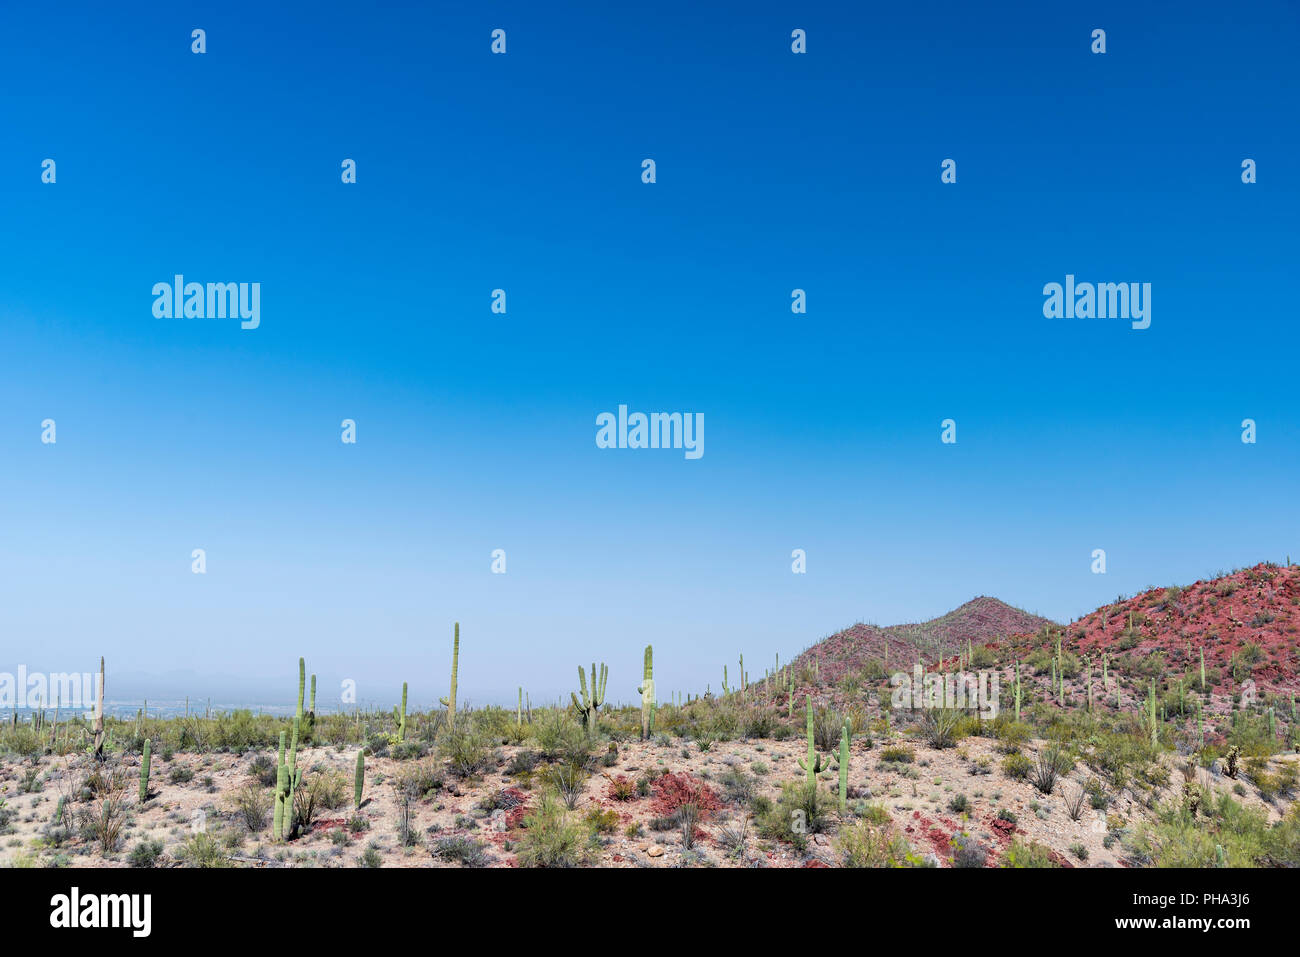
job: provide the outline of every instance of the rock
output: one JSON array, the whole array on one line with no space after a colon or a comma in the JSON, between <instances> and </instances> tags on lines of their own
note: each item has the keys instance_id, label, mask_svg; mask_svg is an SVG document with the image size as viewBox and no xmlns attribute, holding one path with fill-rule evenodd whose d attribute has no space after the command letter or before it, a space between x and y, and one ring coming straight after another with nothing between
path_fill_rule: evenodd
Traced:
<instances>
[{"instance_id":1,"label":"rock","mask_svg":"<svg viewBox=\"0 0 1300 957\"><path fill-rule=\"evenodd\" d=\"M661 845L656 844L649 847L646 852L649 857L656 858L663 856L665 852L665 848Z\"/></svg>"}]
</instances>

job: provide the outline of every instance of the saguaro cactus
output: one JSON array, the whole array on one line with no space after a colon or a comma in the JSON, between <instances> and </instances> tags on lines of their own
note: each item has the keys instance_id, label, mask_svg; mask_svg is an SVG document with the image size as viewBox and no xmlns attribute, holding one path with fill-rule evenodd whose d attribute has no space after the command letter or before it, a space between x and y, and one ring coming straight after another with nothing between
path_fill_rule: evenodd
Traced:
<instances>
[{"instance_id":1,"label":"saguaro cactus","mask_svg":"<svg viewBox=\"0 0 1300 957\"><path fill-rule=\"evenodd\" d=\"M101 661L96 703L92 728L93 735L94 755L97 760L103 760L104 744L104 678L105 672L104 659L101 655ZM17 713L15 709L15 719Z\"/></svg>"},{"instance_id":2,"label":"saguaro cactus","mask_svg":"<svg viewBox=\"0 0 1300 957\"><path fill-rule=\"evenodd\" d=\"M454 634L453 655L449 696L439 700L448 709L448 723L449 729L454 731L457 701L458 661L459 647L459 624L457 621L454 625Z\"/></svg>"},{"instance_id":3,"label":"saguaro cactus","mask_svg":"<svg viewBox=\"0 0 1300 957\"><path fill-rule=\"evenodd\" d=\"M1153 747L1158 747L1158 730L1156 700L1156 686L1155 679L1152 679L1149 697L1149 716L1151 743Z\"/></svg>"},{"instance_id":4,"label":"saguaro cactus","mask_svg":"<svg viewBox=\"0 0 1300 957\"><path fill-rule=\"evenodd\" d=\"M841 816L847 813L847 788L849 764L849 753L850 745L848 724L842 726L839 756L839 805Z\"/></svg>"},{"instance_id":5,"label":"saguaro cactus","mask_svg":"<svg viewBox=\"0 0 1300 957\"><path fill-rule=\"evenodd\" d=\"M364 749L358 751L355 768L354 779L354 804L355 808L359 809L361 805L364 787L365 764L364 763Z\"/></svg>"},{"instance_id":6,"label":"saguaro cactus","mask_svg":"<svg viewBox=\"0 0 1300 957\"><path fill-rule=\"evenodd\" d=\"M643 681L637 690L641 696L642 724L642 740L647 740L654 730L655 702L655 691L653 673L653 651L651 645L647 645L644 654Z\"/></svg>"},{"instance_id":7,"label":"saguaro cactus","mask_svg":"<svg viewBox=\"0 0 1300 957\"><path fill-rule=\"evenodd\" d=\"M310 700L309 709L306 714L305 719L305 738L309 741L313 741L315 718L316 697L317 685L317 676L312 674L310 680Z\"/></svg>"},{"instance_id":8,"label":"saguaro cactus","mask_svg":"<svg viewBox=\"0 0 1300 957\"><path fill-rule=\"evenodd\" d=\"M1022 691L1020 668L1019 663L1017 658L1015 665L1015 679L1014 696L1015 720L1019 723L1021 715Z\"/></svg>"},{"instance_id":9,"label":"saguaro cactus","mask_svg":"<svg viewBox=\"0 0 1300 957\"><path fill-rule=\"evenodd\" d=\"M147 800L148 794L151 758L151 747L150 740L146 738L143 745L139 785L139 803L142 804Z\"/></svg>"},{"instance_id":10,"label":"saguaro cactus","mask_svg":"<svg viewBox=\"0 0 1300 957\"><path fill-rule=\"evenodd\" d=\"M405 681L402 687L401 703L400 708L395 705L393 711L396 730L397 742L404 742L406 734L408 685Z\"/></svg>"},{"instance_id":11,"label":"saguaro cactus","mask_svg":"<svg viewBox=\"0 0 1300 957\"><path fill-rule=\"evenodd\" d=\"M607 665L601 663L598 677L596 663L592 662L592 673L591 690L589 695L585 673L581 665L578 666L582 698L580 703L576 694L571 692L573 707L579 714L583 727L589 731L595 730L599 707L605 702L605 693L608 671Z\"/></svg>"},{"instance_id":12,"label":"saguaro cactus","mask_svg":"<svg viewBox=\"0 0 1300 957\"><path fill-rule=\"evenodd\" d=\"M276 788L274 801L273 824L272 836L274 840L279 841L283 828L285 797L288 786L285 767L286 731L280 731L277 763Z\"/></svg>"},{"instance_id":13,"label":"saguaro cactus","mask_svg":"<svg viewBox=\"0 0 1300 957\"><path fill-rule=\"evenodd\" d=\"M806 773L806 784L815 785L817 775L829 768L829 757L825 760L816 752L814 736L814 716L811 695L806 695L806 725L807 757L798 759L798 764Z\"/></svg>"}]
</instances>

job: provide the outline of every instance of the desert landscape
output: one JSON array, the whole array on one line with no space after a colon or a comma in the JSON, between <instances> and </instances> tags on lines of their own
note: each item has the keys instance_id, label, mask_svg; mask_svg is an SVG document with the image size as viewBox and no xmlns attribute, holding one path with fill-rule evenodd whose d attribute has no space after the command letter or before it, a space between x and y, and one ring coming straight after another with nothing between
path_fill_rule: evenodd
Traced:
<instances>
[{"instance_id":1,"label":"desert landscape","mask_svg":"<svg viewBox=\"0 0 1300 957\"><path fill-rule=\"evenodd\" d=\"M1296 703L1300 657L1300 570L1287 559L1120 599L1070 624L1058 624L982 596L929 623L883 627L859 623L810 646L789 661L717 663L720 684L681 698L655 696L651 647L641 675L612 674L599 662L581 666L567 707L535 707L522 686L517 707L457 708L460 626L447 636L449 695L437 710L407 713L404 688L390 710L316 713L314 676L300 659L296 706L289 717L228 710L167 717L98 713L89 719L44 709L6 716L0 731L0 863L8 867L781 867L1279 867L1300 865ZM897 696L917 674L933 682L957 675L996 677L996 698L982 704ZM637 689L641 707L610 705L618 697ZM293 701L293 657L286 658L286 700Z\"/></svg>"}]
</instances>

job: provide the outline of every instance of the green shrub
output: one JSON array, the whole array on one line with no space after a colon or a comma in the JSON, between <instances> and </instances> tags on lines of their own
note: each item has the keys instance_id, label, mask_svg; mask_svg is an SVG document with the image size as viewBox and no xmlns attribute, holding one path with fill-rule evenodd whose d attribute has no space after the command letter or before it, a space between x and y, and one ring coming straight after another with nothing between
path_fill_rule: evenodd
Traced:
<instances>
[{"instance_id":1,"label":"green shrub","mask_svg":"<svg viewBox=\"0 0 1300 957\"><path fill-rule=\"evenodd\" d=\"M569 819L566 810L560 802L549 794L544 796L537 809L525 816L517 857L519 865L527 867L575 867L587 862L591 857L589 845L591 834L588 828Z\"/></svg>"}]
</instances>

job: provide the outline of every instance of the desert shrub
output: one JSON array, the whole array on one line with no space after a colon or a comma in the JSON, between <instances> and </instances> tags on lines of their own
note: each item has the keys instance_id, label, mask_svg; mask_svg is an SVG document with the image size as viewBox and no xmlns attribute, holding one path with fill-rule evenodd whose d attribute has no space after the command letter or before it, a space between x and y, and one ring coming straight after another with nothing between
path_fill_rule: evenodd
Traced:
<instances>
[{"instance_id":1,"label":"desert shrub","mask_svg":"<svg viewBox=\"0 0 1300 957\"><path fill-rule=\"evenodd\" d=\"M652 788L654 795L651 805L652 811L659 815L669 815L685 804L693 804L697 808L701 820L707 819L713 811L720 809L722 805L717 793L707 784L684 772L663 774L652 782Z\"/></svg>"},{"instance_id":2,"label":"desert shrub","mask_svg":"<svg viewBox=\"0 0 1300 957\"><path fill-rule=\"evenodd\" d=\"M722 775L719 782L723 788L727 803L748 805L757 791L757 783L756 778L737 767L732 767Z\"/></svg>"},{"instance_id":3,"label":"desert shrub","mask_svg":"<svg viewBox=\"0 0 1300 957\"><path fill-rule=\"evenodd\" d=\"M164 846L161 841L141 840L133 849L128 857L128 863L133 868L153 868L157 866L164 853Z\"/></svg>"},{"instance_id":4,"label":"desert shrub","mask_svg":"<svg viewBox=\"0 0 1300 957\"><path fill-rule=\"evenodd\" d=\"M806 834L819 833L828 829L834 816L834 802L829 794L804 781L783 783L780 798L759 818L759 830L765 836L786 841L801 847L806 843Z\"/></svg>"},{"instance_id":5,"label":"desert shrub","mask_svg":"<svg viewBox=\"0 0 1300 957\"><path fill-rule=\"evenodd\" d=\"M1195 816L1184 801L1170 801L1158 807L1155 821L1141 825L1131 834L1127 844L1135 856L1158 867L1249 867L1275 863L1274 852L1281 850L1280 858L1285 859L1286 829L1270 828L1264 810L1247 808L1225 793L1216 802L1203 807L1203 816Z\"/></svg>"},{"instance_id":6,"label":"desert shrub","mask_svg":"<svg viewBox=\"0 0 1300 957\"><path fill-rule=\"evenodd\" d=\"M1017 752L1030 740L1030 728L1026 723L1009 720L995 724L995 734L997 742L997 749L1005 754L1012 754Z\"/></svg>"},{"instance_id":7,"label":"desert shrub","mask_svg":"<svg viewBox=\"0 0 1300 957\"><path fill-rule=\"evenodd\" d=\"M955 813L964 813L968 811L970 807L969 799L963 794L956 794L949 800L948 805L949 810Z\"/></svg>"},{"instance_id":8,"label":"desert shrub","mask_svg":"<svg viewBox=\"0 0 1300 957\"><path fill-rule=\"evenodd\" d=\"M915 760L915 751L911 748L900 745L891 745L882 749L880 757L880 762L910 763Z\"/></svg>"},{"instance_id":9,"label":"desert shrub","mask_svg":"<svg viewBox=\"0 0 1300 957\"><path fill-rule=\"evenodd\" d=\"M606 793L608 798L615 801L624 802L629 801L636 797L637 790L635 782L623 775L618 775L609 782Z\"/></svg>"},{"instance_id":10,"label":"desert shrub","mask_svg":"<svg viewBox=\"0 0 1300 957\"><path fill-rule=\"evenodd\" d=\"M194 868L224 868L230 866L230 858L215 836L206 831L200 831L191 835L181 846L177 853L177 858L184 866Z\"/></svg>"},{"instance_id":11,"label":"desert shrub","mask_svg":"<svg viewBox=\"0 0 1300 957\"><path fill-rule=\"evenodd\" d=\"M523 818L523 829L517 856L518 864L527 867L576 867L590 859L590 831L581 824L570 820L563 805L551 795L544 795L537 809Z\"/></svg>"},{"instance_id":12,"label":"desert shrub","mask_svg":"<svg viewBox=\"0 0 1300 957\"><path fill-rule=\"evenodd\" d=\"M970 835L964 833L954 835L949 844L953 855L952 859L953 867L958 868L982 868L987 858L987 851Z\"/></svg>"},{"instance_id":13,"label":"desert shrub","mask_svg":"<svg viewBox=\"0 0 1300 957\"><path fill-rule=\"evenodd\" d=\"M855 813L866 823L882 827L890 822L890 816L888 811L881 802L859 802L855 809Z\"/></svg>"},{"instance_id":14,"label":"desert shrub","mask_svg":"<svg viewBox=\"0 0 1300 957\"><path fill-rule=\"evenodd\" d=\"M730 855L740 859L744 858L749 838L749 827L748 820L743 817L737 822L724 824L718 828L717 839L719 846Z\"/></svg>"},{"instance_id":15,"label":"desert shrub","mask_svg":"<svg viewBox=\"0 0 1300 957\"><path fill-rule=\"evenodd\" d=\"M1052 794L1059 777L1071 770L1072 763L1067 755L1060 749L1051 744L1040 749L1029 777L1032 784L1042 794Z\"/></svg>"},{"instance_id":16,"label":"desert shrub","mask_svg":"<svg viewBox=\"0 0 1300 957\"><path fill-rule=\"evenodd\" d=\"M194 774L193 770L183 765L175 765L169 770L168 779L171 784L182 784L191 782L194 778Z\"/></svg>"},{"instance_id":17,"label":"desert shrub","mask_svg":"<svg viewBox=\"0 0 1300 957\"><path fill-rule=\"evenodd\" d=\"M505 773L512 776L516 776L530 774L536 767L540 758L538 752L530 750L519 750L511 759L506 768Z\"/></svg>"},{"instance_id":18,"label":"desert shrub","mask_svg":"<svg viewBox=\"0 0 1300 957\"><path fill-rule=\"evenodd\" d=\"M271 796L266 789L253 781L242 786L230 799L233 808L251 834L259 832L266 827L271 808Z\"/></svg>"},{"instance_id":19,"label":"desert shrub","mask_svg":"<svg viewBox=\"0 0 1300 957\"><path fill-rule=\"evenodd\" d=\"M1059 866L1052 861L1049 848L1039 843L1023 841L1019 838L1014 838L1011 844L1003 856L1001 866L1005 868L1049 868Z\"/></svg>"},{"instance_id":20,"label":"desert shrub","mask_svg":"<svg viewBox=\"0 0 1300 957\"><path fill-rule=\"evenodd\" d=\"M583 792L587 775L583 769L577 765L566 763L562 763L551 767L549 771L548 781L555 794L560 798L567 810L574 810Z\"/></svg>"},{"instance_id":21,"label":"desert shrub","mask_svg":"<svg viewBox=\"0 0 1300 957\"><path fill-rule=\"evenodd\" d=\"M586 744L583 731L569 716L567 711L549 710L542 713L534 726L534 738L541 753L548 760L554 760L564 755L570 755L580 751L585 754Z\"/></svg>"},{"instance_id":22,"label":"desert shrub","mask_svg":"<svg viewBox=\"0 0 1300 957\"><path fill-rule=\"evenodd\" d=\"M398 742L390 746L390 754L393 759L401 761L417 759L427 754L427 745L418 739Z\"/></svg>"},{"instance_id":23,"label":"desert shrub","mask_svg":"<svg viewBox=\"0 0 1300 957\"><path fill-rule=\"evenodd\" d=\"M1083 788L1078 788L1074 793L1065 798L1065 807L1068 815L1072 821L1078 821L1082 818L1087 800L1087 791Z\"/></svg>"},{"instance_id":24,"label":"desert shrub","mask_svg":"<svg viewBox=\"0 0 1300 957\"><path fill-rule=\"evenodd\" d=\"M264 787L271 787L275 785L277 776L277 765L275 760L266 754L258 754L253 758L248 770L248 774Z\"/></svg>"},{"instance_id":25,"label":"desert shrub","mask_svg":"<svg viewBox=\"0 0 1300 957\"><path fill-rule=\"evenodd\" d=\"M432 758L399 769L394 779L394 786L400 791L407 794L414 800L423 799L442 789L445 783L445 777L440 765ZM350 795L348 789L351 785L344 776L340 783L343 787L343 801L349 800Z\"/></svg>"},{"instance_id":26,"label":"desert shrub","mask_svg":"<svg viewBox=\"0 0 1300 957\"><path fill-rule=\"evenodd\" d=\"M611 809L606 809L592 806L584 817L585 824L595 833L610 834L614 833L617 829L620 819L618 812Z\"/></svg>"},{"instance_id":27,"label":"desert shrub","mask_svg":"<svg viewBox=\"0 0 1300 957\"><path fill-rule=\"evenodd\" d=\"M953 709L943 708L928 709L924 714L921 725L923 735L931 747L937 749L944 749L954 746L959 737L958 733L961 713Z\"/></svg>"},{"instance_id":28,"label":"desert shrub","mask_svg":"<svg viewBox=\"0 0 1300 957\"><path fill-rule=\"evenodd\" d=\"M485 867L489 862L483 843L467 836L456 835L439 838L430 849L432 856L443 861L457 862L467 867Z\"/></svg>"},{"instance_id":29,"label":"desert shrub","mask_svg":"<svg viewBox=\"0 0 1300 957\"><path fill-rule=\"evenodd\" d=\"M1004 774L1013 780L1027 780L1033 767L1031 760L1026 756L1018 752L1006 756L1003 760L1001 766Z\"/></svg>"},{"instance_id":30,"label":"desert shrub","mask_svg":"<svg viewBox=\"0 0 1300 957\"><path fill-rule=\"evenodd\" d=\"M844 720L842 715L836 710L828 708L815 710L814 717L814 744L819 751L830 752L838 749Z\"/></svg>"},{"instance_id":31,"label":"desert shrub","mask_svg":"<svg viewBox=\"0 0 1300 957\"><path fill-rule=\"evenodd\" d=\"M470 777L480 772L487 764L489 753L487 740L474 730L461 727L447 732L443 736L439 745L440 754L448 762L453 773L460 778Z\"/></svg>"},{"instance_id":32,"label":"desert shrub","mask_svg":"<svg viewBox=\"0 0 1300 957\"><path fill-rule=\"evenodd\" d=\"M762 708L755 708L748 713L745 723L745 737L750 738L770 738L777 723L776 718L770 710Z\"/></svg>"},{"instance_id":33,"label":"desert shrub","mask_svg":"<svg viewBox=\"0 0 1300 957\"><path fill-rule=\"evenodd\" d=\"M82 812L80 819L81 831L84 838L99 844L101 852L106 856L115 852L120 846L127 820L127 784L125 775L119 767L110 772L99 786L98 797L94 800L90 809Z\"/></svg>"},{"instance_id":34,"label":"desert shrub","mask_svg":"<svg viewBox=\"0 0 1300 957\"><path fill-rule=\"evenodd\" d=\"M688 850L694 847L698 834L698 824L701 813L699 807L689 802L677 808L676 817L681 834L683 847Z\"/></svg>"}]
</instances>

